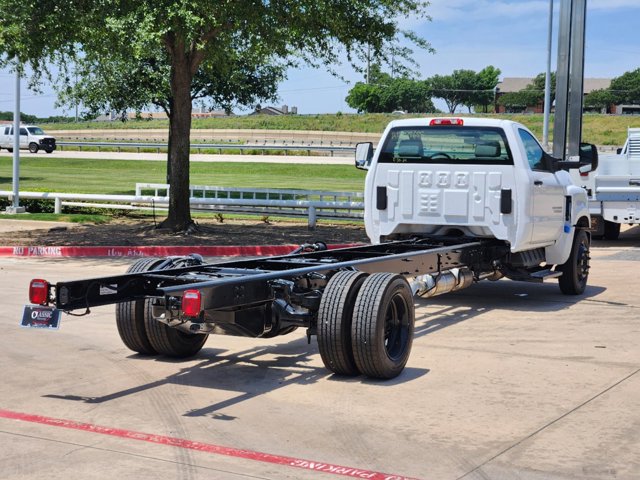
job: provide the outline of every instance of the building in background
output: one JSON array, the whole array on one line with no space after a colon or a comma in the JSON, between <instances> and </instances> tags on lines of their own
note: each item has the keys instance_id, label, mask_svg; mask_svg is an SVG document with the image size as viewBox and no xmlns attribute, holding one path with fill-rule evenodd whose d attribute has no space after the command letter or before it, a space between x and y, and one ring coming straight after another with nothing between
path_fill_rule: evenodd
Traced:
<instances>
[{"instance_id":1,"label":"building in background","mask_svg":"<svg viewBox=\"0 0 640 480\"><path fill-rule=\"evenodd\" d=\"M257 106L255 110L251 115L255 115L259 114L276 116L277 115L295 115L298 113L296 105L289 109L288 105L284 105L280 108L270 106L266 107Z\"/></svg>"},{"instance_id":2,"label":"building in background","mask_svg":"<svg viewBox=\"0 0 640 480\"><path fill-rule=\"evenodd\" d=\"M514 93L526 90L528 86L532 84L534 79L526 77L505 77L496 87L495 109L496 113L544 113L544 98L543 91L538 102L533 104L512 106L508 107L500 104L499 99L504 95L508 93ZM584 78L584 93L585 97L594 90L609 89L612 80L605 78ZM610 113L619 114L632 113L629 108L631 106L620 106L612 105L604 111L599 111L596 113ZM640 106L636 106L639 110Z\"/></svg>"}]
</instances>

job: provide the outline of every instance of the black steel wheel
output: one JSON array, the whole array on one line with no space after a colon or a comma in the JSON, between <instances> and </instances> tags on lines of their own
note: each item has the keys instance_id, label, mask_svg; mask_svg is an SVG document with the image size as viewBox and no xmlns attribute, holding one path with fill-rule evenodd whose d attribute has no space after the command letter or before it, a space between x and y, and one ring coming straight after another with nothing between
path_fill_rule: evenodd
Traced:
<instances>
[{"instance_id":1,"label":"black steel wheel","mask_svg":"<svg viewBox=\"0 0 640 480\"><path fill-rule=\"evenodd\" d=\"M605 220L604 223L604 239L609 240L617 240L620 234L621 224Z\"/></svg>"},{"instance_id":2,"label":"black steel wheel","mask_svg":"<svg viewBox=\"0 0 640 480\"><path fill-rule=\"evenodd\" d=\"M135 300L137 301L125 302L116 304L116 325L121 339L127 348L138 353L149 355L157 354L157 352L150 343L146 330L144 318L145 314L145 300ZM148 271L161 262L161 260L153 258L142 258L133 264L127 269L127 273L136 273Z\"/></svg>"},{"instance_id":3,"label":"black steel wheel","mask_svg":"<svg viewBox=\"0 0 640 480\"><path fill-rule=\"evenodd\" d=\"M45 149L45 151L47 154L51 154L53 151L53 149Z\"/></svg>"},{"instance_id":4,"label":"black steel wheel","mask_svg":"<svg viewBox=\"0 0 640 480\"><path fill-rule=\"evenodd\" d=\"M338 375L353 376L361 374L354 360L352 341L352 319L355 301L359 290L368 275L364 272L350 271L340 271L333 276L326 285L322 296L318 313L317 330L317 336L319 349L322 360L327 369Z\"/></svg>"},{"instance_id":5,"label":"black steel wheel","mask_svg":"<svg viewBox=\"0 0 640 480\"><path fill-rule=\"evenodd\" d=\"M574 237L571 252L568 261L558 268L563 273L559 280L559 285L562 292L567 295L579 295L585 292L589 273L590 265L590 239L588 233L583 229L576 229Z\"/></svg>"},{"instance_id":6,"label":"black steel wheel","mask_svg":"<svg viewBox=\"0 0 640 480\"><path fill-rule=\"evenodd\" d=\"M30 143L28 148L30 153L37 153L39 149L39 146L35 143L31 142L33 143Z\"/></svg>"},{"instance_id":7,"label":"black steel wheel","mask_svg":"<svg viewBox=\"0 0 640 480\"><path fill-rule=\"evenodd\" d=\"M412 291L406 279L400 275L389 273L377 273L371 275L364 281L356 299L353 316L352 333L352 342L355 362L359 370L364 374L372 378L389 379L398 376L404 368L408 360L413 340L415 317Z\"/></svg>"}]
</instances>

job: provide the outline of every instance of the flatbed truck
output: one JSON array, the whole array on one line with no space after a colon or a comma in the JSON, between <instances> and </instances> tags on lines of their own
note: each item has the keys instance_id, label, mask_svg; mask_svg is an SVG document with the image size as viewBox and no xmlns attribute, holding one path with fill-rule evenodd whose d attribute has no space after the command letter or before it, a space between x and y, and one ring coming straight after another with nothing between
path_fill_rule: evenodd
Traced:
<instances>
[{"instance_id":1,"label":"flatbed truck","mask_svg":"<svg viewBox=\"0 0 640 480\"><path fill-rule=\"evenodd\" d=\"M266 339L304 329L308 338L316 335L320 354L325 367L334 374L387 379L399 376L408 361L414 333L414 295L428 297L466 288L481 280L508 279L533 282L557 278L562 294L577 295L584 293L589 273L590 223L586 191L572 183L568 170L597 164L597 151L590 144L583 147L578 161L563 161L547 154L529 130L521 124L506 120L446 117L399 120L389 123L375 151L371 142L356 146L356 167L368 170L365 185L365 227L372 244L331 250L322 243L304 245L289 255L206 263L200 255L139 259L122 275L52 283L42 279L33 279L28 290L31 304L24 307L23 326L56 327L63 312L84 314L94 306L116 304L115 321L122 341L129 349L144 355L164 355L181 358L197 355L210 334L233 335Z\"/></svg>"},{"instance_id":2,"label":"flatbed truck","mask_svg":"<svg viewBox=\"0 0 640 480\"><path fill-rule=\"evenodd\" d=\"M589 195L589 206L592 223L592 235L611 240L618 239L622 224L635 225L640 224L640 128L628 128L627 139L623 147L619 148L615 154L605 154L600 156L598 168L588 172L571 172L575 183L586 189Z\"/></svg>"}]
</instances>

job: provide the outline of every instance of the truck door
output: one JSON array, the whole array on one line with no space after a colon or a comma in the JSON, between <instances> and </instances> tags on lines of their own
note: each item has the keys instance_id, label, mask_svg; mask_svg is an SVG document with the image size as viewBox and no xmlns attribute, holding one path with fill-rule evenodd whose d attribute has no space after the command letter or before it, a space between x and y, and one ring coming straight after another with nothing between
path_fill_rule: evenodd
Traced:
<instances>
[{"instance_id":1,"label":"truck door","mask_svg":"<svg viewBox=\"0 0 640 480\"><path fill-rule=\"evenodd\" d=\"M544 160L544 151L535 138L527 130L520 129L518 130L530 169L529 176L531 180L531 196L530 215L532 226L531 230L532 234L531 240L532 244L552 244L560 235L564 222L564 210L565 206L564 189L557 176L546 168Z\"/></svg>"},{"instance_id":2,"label":"truck door","mask_svg":"<svg viewBox=\"0 0 640 480\"><path fill-rule=\"evenodd\" d=\"M26 128L22 127L20 129L20 149L24 149L28 148L29 141L28 132Z\"/></svg>"}]
</instances>

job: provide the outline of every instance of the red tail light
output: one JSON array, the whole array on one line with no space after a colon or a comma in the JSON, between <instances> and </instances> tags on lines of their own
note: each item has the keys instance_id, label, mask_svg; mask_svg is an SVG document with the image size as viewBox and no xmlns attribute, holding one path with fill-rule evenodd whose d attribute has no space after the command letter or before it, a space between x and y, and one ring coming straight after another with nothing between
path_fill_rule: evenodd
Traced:
<instances>
[{"instance_id":1,"label":"red tail light","mask_svg":"<svg viewBox=\"0 0 640 480\"><path fill-rule=\"evenodd\" d=\"M200 316L201 308L201 295L200 291L196 290L186 290L182 298L182 310L185 316L194 317Z\"/></svg>"},{"instance_id":2,"label":"red tail light","mask_svg":"<svg viewBox=\"0 0 640 480\"><path fill-rule=\"evenodd\" d=\"M43 305L47 305L49 298L49 289L50 285L46 280L38 279L34 279L30 281L29 294L29 299L32 304Z\"/></svg>"},{"instance_id":3,"label":"red tail light","mask_svg":"<svg viewBox=\"0 0 640 480\"><path fill-rule=\"evenodd\" d=\"M435 118L430 121L430 126L439 126L443 125L454 126L463 126L464 122L462 118Z\"/></svg>"}]
</instances>

